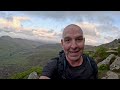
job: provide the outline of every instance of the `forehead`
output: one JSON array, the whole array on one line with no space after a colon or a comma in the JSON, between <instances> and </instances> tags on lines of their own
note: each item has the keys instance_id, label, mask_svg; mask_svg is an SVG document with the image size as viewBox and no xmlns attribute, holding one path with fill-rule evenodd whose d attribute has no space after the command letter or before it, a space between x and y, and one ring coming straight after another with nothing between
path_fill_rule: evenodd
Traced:
<instances>
[{"instance_id":1,"label":"forehead","mask_svg":"<svg viewBox=\"0 0 120 90\"><path fill-rule=\"evenodd\" d=\"M68 37L74 37L83 36L83 33L80 27L74 26L70 26L72 27L68 27L64 29L63 34L63 38Z\"/></svg>"}]
</instances>

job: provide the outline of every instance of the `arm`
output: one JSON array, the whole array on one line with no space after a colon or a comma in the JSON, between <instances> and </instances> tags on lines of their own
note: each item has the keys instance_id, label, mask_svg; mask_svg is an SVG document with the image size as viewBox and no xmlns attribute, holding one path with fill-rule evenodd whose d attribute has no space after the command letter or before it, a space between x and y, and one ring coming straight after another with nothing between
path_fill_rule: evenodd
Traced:
<instances>
[{"instance_id":1,"label":"arm","mask_svg":"<svg viewBox=\"0 0 120 90\"><path fill-rule=\"evenodd\" d=\"M39 80L40 79L51 79L49 77L45 76L40 76Z\"/></svg>"}]
</instances>

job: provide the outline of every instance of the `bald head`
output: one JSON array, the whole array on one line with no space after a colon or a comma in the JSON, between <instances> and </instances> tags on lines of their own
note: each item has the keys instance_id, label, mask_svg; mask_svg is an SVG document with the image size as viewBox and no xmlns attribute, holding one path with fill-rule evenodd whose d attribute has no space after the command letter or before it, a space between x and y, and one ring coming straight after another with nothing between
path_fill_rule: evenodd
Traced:
<instances>
[{"instance_id":1,"label":"bald head","mask_svg":"<svg viewBox=\"0 0 120 90\"><path fill-rule=\"evenodd\" d=\"M70 31L75 31L75 30L79 32L83 35L83 31L82 30L79 26L74 24L69 24L71 25L66 26L63 31L62 38L64 38L65 34L69 32Z\"/></svg>"}]
</instances>

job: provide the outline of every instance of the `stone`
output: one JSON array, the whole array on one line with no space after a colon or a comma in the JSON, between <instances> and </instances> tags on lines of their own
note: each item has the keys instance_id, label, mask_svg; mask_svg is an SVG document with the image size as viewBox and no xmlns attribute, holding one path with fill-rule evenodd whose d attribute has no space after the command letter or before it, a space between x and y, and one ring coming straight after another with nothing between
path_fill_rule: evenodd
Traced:
<instances>
[{"instance_id":1,"label":"stone","mask_svg":"<svg viewBox=\"0 0 120 90\"><path fill-rule=\"evenodd\" d=\"M36 72L32 72L28 77L28 79L39 79L39 77Z\"/></svg>"}]
</instances>

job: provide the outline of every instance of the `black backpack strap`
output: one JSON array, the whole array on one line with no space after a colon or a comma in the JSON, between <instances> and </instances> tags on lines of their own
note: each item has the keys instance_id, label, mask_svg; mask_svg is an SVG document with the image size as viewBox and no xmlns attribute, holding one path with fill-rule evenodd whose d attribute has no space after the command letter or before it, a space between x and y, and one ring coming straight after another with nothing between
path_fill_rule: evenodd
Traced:
<instances>
[{"instance_id":1,"label":"black backpack strap","mask_svg":"<svg viewBox=\"0 0 120 90\"><path fill-rule=\"evenodd\" d=\"M91 57L87 56L87 60L92 70L93 74L95 77L93 78L98 78L97 74L98 72L97 64L95 62Z\"/></svg>"},{"instance_id":2,"label":"black backpack strap","mask_svg":"<svg viewBox=\"0 0 120 90\"><path fill-rule=\"evenodd\" d=\"M87 60L93 72L94 72L94 70L90 60L91 59L87 57Z\"/></svg>"},{"instance_id":3,"label":"black backpack strap","mask_svg":"<svg viewBox=\"0 0 120 90\"><path fill-rule=\"evenodd\" d=\"M66 76L65 73L66 65L66 61L64 55L61 55L57 61L57 66L58 74L60 79L66 79L65 76Z\"/></svg>"}]
</instances>

